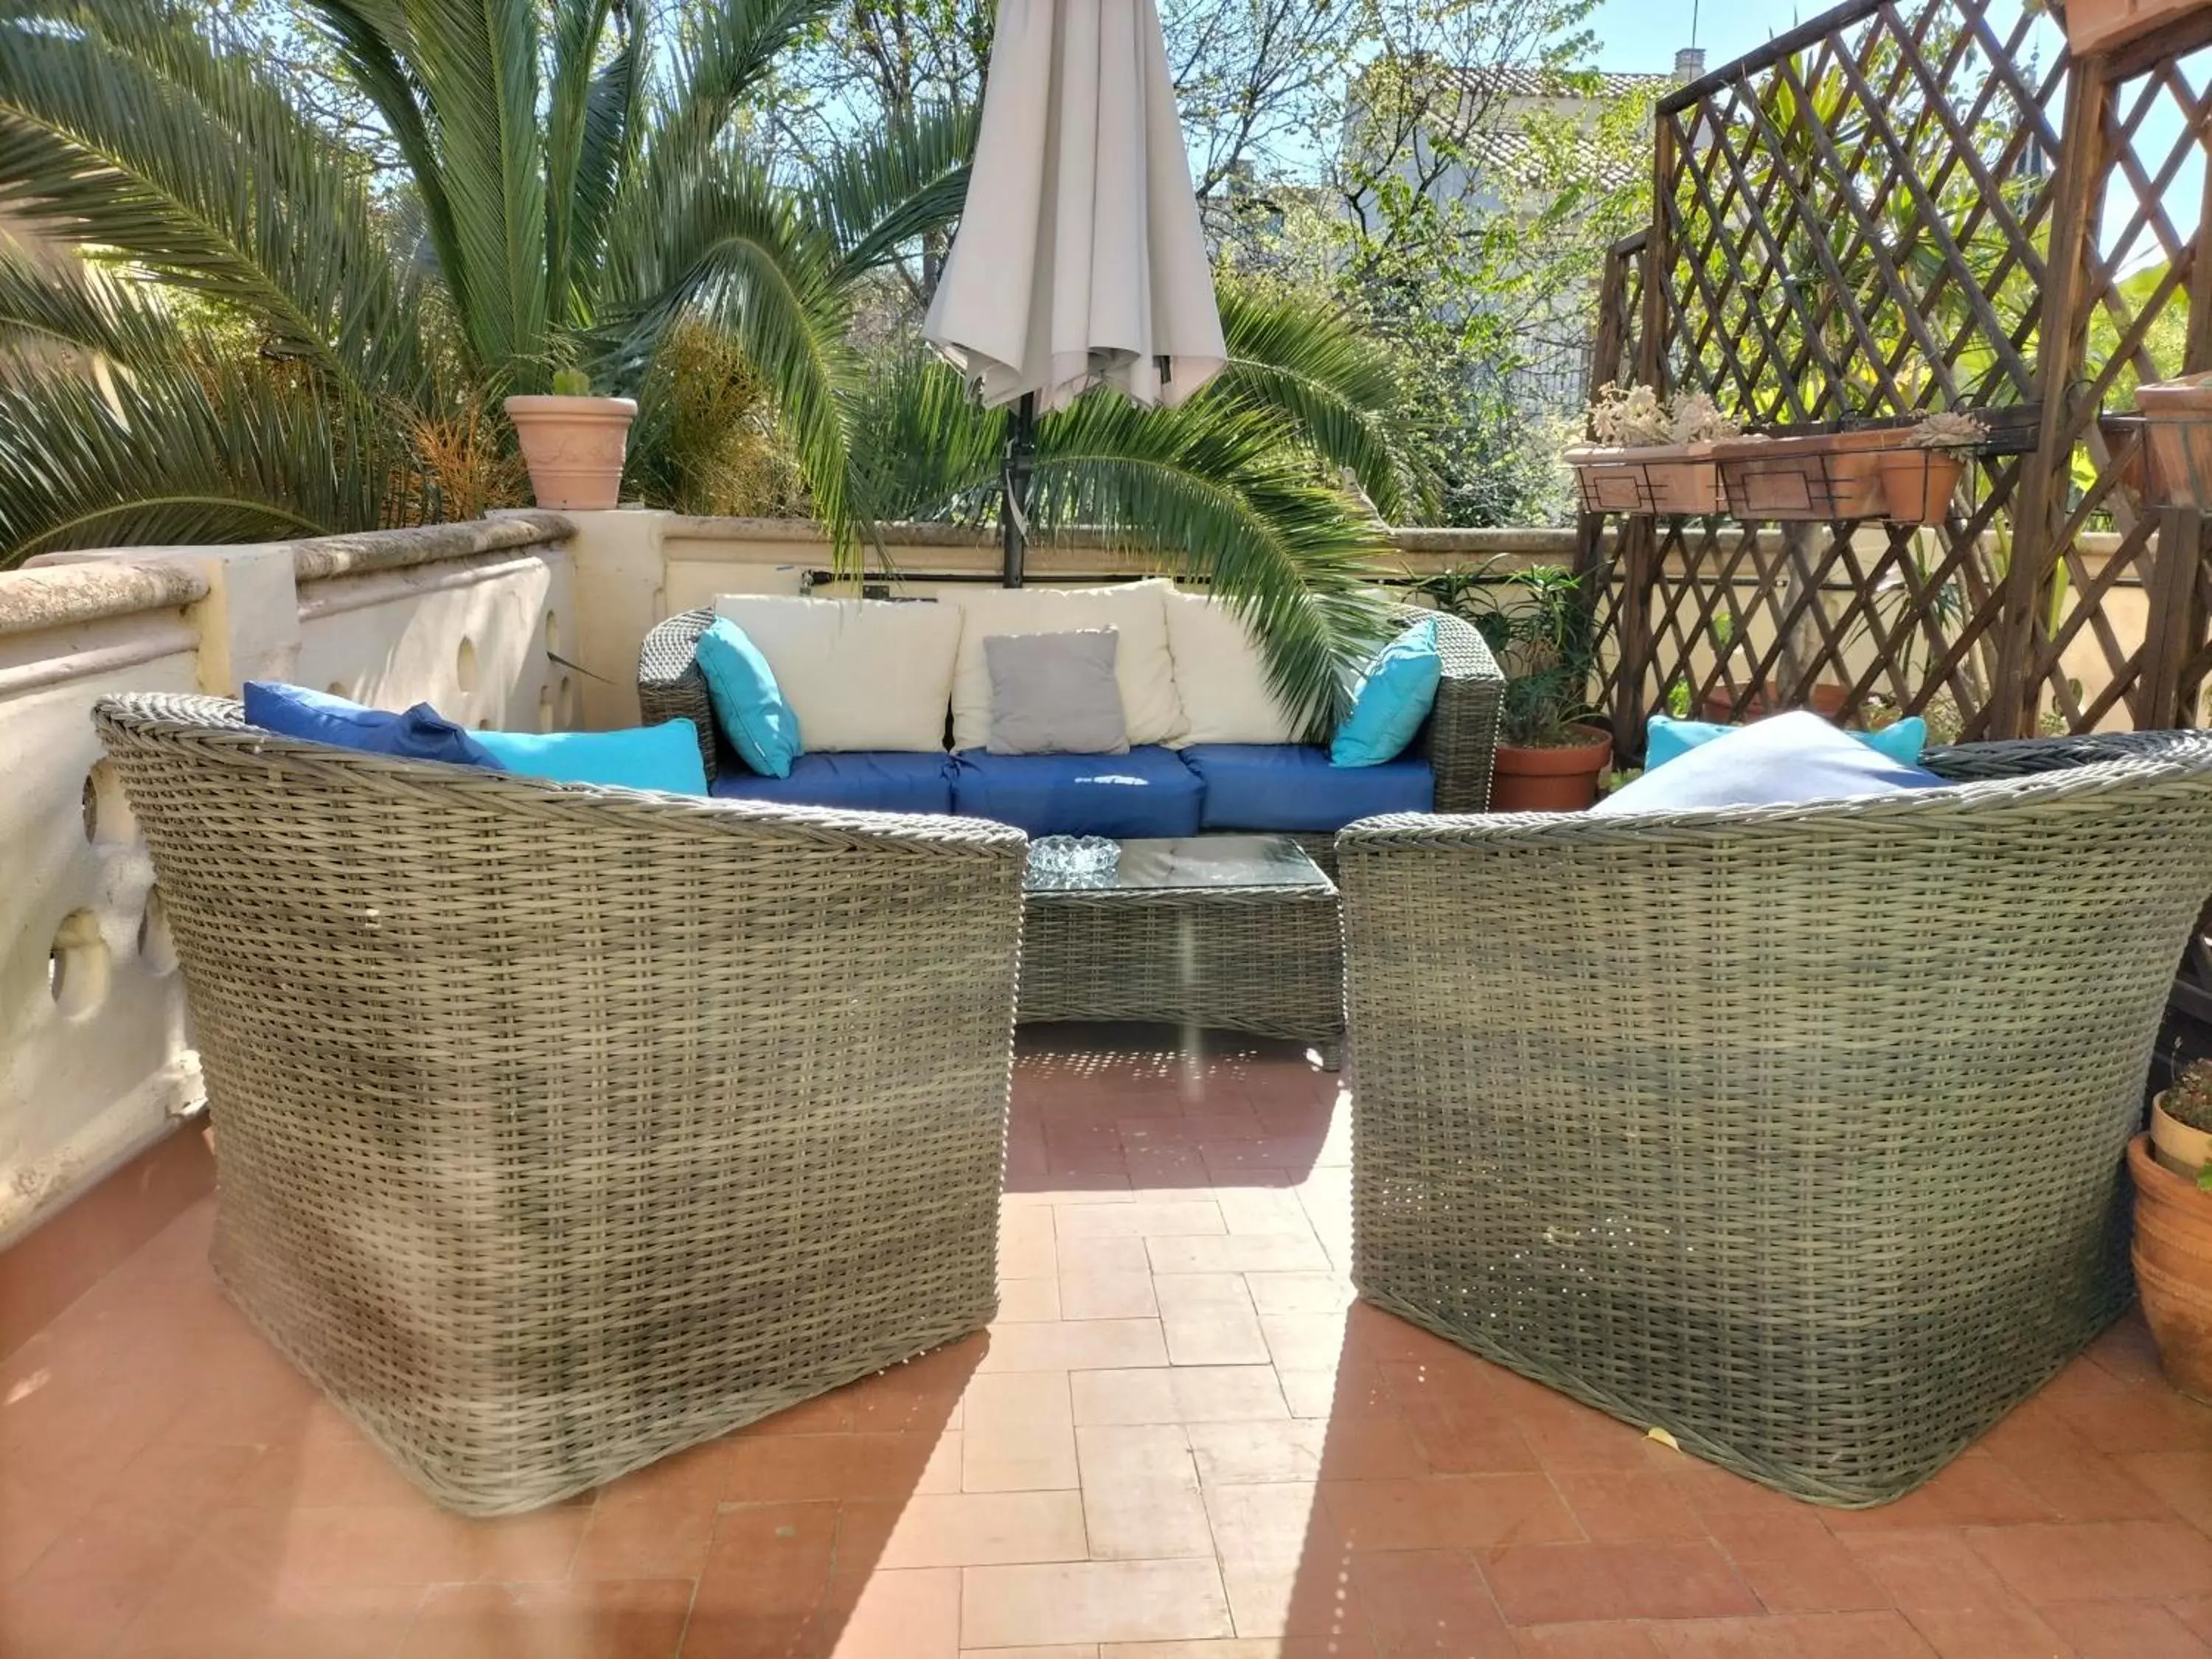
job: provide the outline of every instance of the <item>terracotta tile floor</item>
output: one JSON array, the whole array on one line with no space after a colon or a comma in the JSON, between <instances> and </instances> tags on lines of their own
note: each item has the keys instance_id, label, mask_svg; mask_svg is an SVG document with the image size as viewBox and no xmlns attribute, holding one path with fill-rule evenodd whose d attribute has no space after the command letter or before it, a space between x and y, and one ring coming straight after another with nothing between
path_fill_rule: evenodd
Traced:
<instances>
[{"instance_id":1,"label":"terracotta tile floor","mask_svg":"<svg viewBox=\"0 0 2212 1659\"><path fill-rule=\"evenodd\" d=\"M2163 1388L2139 1324L2126 1322L1921 1493L1871 1513L1818 1511L1735 1480L1352 1301L1346 1279L1348 1127L1335 1082L1290 1048L1210 1040L1204 1060L1181 1060L1158 1033L1068 1030L1022 1043L1003 1239L1004 1316L991 1333L659 1465L585 1500L496 1523L456 1520L422 1499L226 1307L205 1271L203 1205L0 1365L0 1652L13 1659L173 1654L196 1659L630 1659L631 1656L1058 1659L1383 1659L1384 1656L1670 1659L2212 1656L2212 1414Z\"/></svg>"}]
</instances>

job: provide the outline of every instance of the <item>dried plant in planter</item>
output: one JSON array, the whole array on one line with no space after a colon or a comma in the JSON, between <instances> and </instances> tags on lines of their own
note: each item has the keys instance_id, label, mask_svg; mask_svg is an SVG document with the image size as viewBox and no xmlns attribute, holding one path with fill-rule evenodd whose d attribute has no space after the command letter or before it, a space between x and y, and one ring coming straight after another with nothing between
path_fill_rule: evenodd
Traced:
<instances>
[{"instance_id":1,"label":"dried plant in planter","mask_svg":"<svg viewBox=\"0 0 2212 1659\"><path fill-rule=\"evenodd\" d=\"M1698 392L1679 394L1669 410L1669 441L1680 445L1707 443L1739 437L1741 434L1741 423L1722 412L1709 394Z\"/></svg>"},{"instance_id":2,"label":"dried plant in planter","mask_svg":"<svg viewBox=\"0 0 2212 1659\"><path fill-rule=\"evenodd\" d=\"M1737 428L1703 392L1681 393L1669 406L1650 386L1602 387L1587 411L1595 446L1569 448L1564 459L1575 468L1586 510L1703 514L1718 511L1722 504L1717 472L1709 457L1691 448L1735 433Z\"/></svg>"},{"instance_id":3,"label":"dried plant in planter","mask_svg":"<svg viewBox=\"0 0 2212 1659\"><path fill-rule=\"evenodd\" d=\"M1656 391L1647 385L1626 388L1610 384L1601 388L1588 410L1591 434L1598 446L1610 447L1638 447L1661 446L1674 441L1670 418Z\"/></svg>"}]
</instances>

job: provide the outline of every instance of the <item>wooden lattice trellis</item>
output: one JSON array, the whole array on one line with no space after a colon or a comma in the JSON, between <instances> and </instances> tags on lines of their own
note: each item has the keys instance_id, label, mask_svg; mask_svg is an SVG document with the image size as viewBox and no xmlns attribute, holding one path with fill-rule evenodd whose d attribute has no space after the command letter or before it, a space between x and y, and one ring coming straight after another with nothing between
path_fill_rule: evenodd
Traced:
<instances>
[{"instance_id":1,"label":"wooden lattice trellis","mask_svg":"<svg viewBox=\"0 0 2212 1659\"><path fill-rule=\"evenodd\" d=\"M1941 526L1748 526L1723 520L1586 517L1580 542L1607 662L1605 698L1624 760L1639 752L1645 720L1672 706L1748 713L1783 705L1928 714L1946 737L2196 722L2212 663L2212 573L2199 514L2142 504L2140 432L2099 414L2129 405L2134 384L2212 367L2212 183L2185 228L2175 225L2176 179L2212 143L2212 9L2109 57L2075 60L2052 45L2038 64L2034 21L1991 0L1854 0L1668 96L1657 106L1653 224L1611 250L1601 299L1593 385L1618 380L1700 391L1763 431L1909 418L1933 408L1986 410L1993 433L1961 506Z\"/></svg>"}]
</instances>

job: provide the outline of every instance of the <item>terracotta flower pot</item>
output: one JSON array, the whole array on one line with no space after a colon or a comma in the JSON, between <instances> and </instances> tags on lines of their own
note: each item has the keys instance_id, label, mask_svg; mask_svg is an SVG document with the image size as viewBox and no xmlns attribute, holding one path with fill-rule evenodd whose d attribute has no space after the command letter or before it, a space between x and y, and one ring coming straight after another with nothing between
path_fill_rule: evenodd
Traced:
<instances>
[{"instance_id":1,"label":"terracotta flower pot","mask_svg":"<svg viewBox=\"0 0 2212 1659\"><path fill-rule=\"evenodd\" d=\"M2148 479L2154 496L2166 505L2212 510L2212 372L2137 387L2136 405L2143 417L2151 459Z\"/></svg>"},{"instance_id":2,"label":"terracotta flower pot","mask_svg":"<svg viewBox=\"0 0 2212 1659\"><path fill-rule=\"evenodd\" d=\"M1917 447L1881 451L1878 459L1883 489L1885 519L1894 523L1928 525L1942 523L1948 514L1953 495L1963 471L1964 457L1955 452Z\"/></svg>"},{"instance_id":3,"label":"terracotta flower pot","mask_svg":"<svg viewBox=\"0 0 2212 1659\"><path fill-rule=\"evenodd\" d=\"M1849 687L1834 683L1817 682L1802 703L1786 704L1771 690L1762 689L1746 700L1740 710L1735 705L1732 693L1723 687L1707 693L1699 703L1698 719L1720 724L1757 720L1793 707L1802 707L1831 721L1839 718L1849 699Z\"/></svg>"},{"instance_id":4,"label":"terracotta flower pot","mask_svg":"<svg viewBox=\"0 0 2212 1659\"><path fill-rule=\"evenodd\" d=\"M617 507L629 426L637 412L637 403L629 398L527 394L506 398L504 407L516 430L538 506L550 509L602 510Z\"/></svg>"},{"instance_id":5,"label":"terracotta flower pot","mask_svg":"<svg viewBox=\"0 0 2212 1659\"><path fill-rule=\"evenodd\" d=\"M2107 52L2185 14L2203 3L2203 0L2066 0L2065 21L2069 46L2075 57L2081 57Z\"/></svg>"},{"instance_id":6,"label":"terracotta flower pot","mask_svg":"<svg viewBox=\"0 0 2212 1659\"><path fill-rule=\"evenodd\" d=\"M1524 747L1501 743L1496 748L1490 808L1494 812L1571 811L1585 810L1595 803L1599 776L1606 770L1612 756L1611 734L1594 727L1577 727L1586 740L1569 744Z\"/></svg>"},{"instance_id":7,"label":"terracotta flower pot","mask_svg":"<svg viewBox=\"0 0 2212 1659\"><path fill-rule=\"evenodd\" d=\"M2193 1179L2162 1167L2153 1156L2148 1135L2137 1135L2129 1146L2128 1161L2136 1194L2132 1258L2144 1315L2160 1351L2162 1368L2169 1382L2185 1395L2212 1404L2212 1194L2201 1190Z\"/></svg>"},{"instance_id":8,"label":"terracotta flower pot","mask_svg":"<svg viewBox=\"0 0 2212 1659\"><path fill-rule=\"evenodd\" d=\"M2199 1169L2212 1162L2212 1133L2193 1128L2168 1114L2165 1109L2166 1093L2162 1091L2154 1098L2150 1133L2154 1154L2162 1166L2192 1178Z\"/></svg>"}]
</instances>

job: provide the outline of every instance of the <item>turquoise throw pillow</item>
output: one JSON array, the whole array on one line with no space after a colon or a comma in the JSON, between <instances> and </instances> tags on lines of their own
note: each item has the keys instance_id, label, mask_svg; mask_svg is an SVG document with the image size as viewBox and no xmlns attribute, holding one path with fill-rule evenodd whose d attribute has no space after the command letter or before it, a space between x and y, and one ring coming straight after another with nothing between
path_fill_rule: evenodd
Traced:
<instances>
[{"instance_id":1,"label":"turquoise throw pillow","mask_svg":"<svg viewBox=\"0 0 2212 1659\"><path fill-rule=\"evenodd\" d=\"M1653 716L1649 726L1644 770L1653 770L1738 727L1711 722L1679 720L1665 716ZM1906 717L1877 731L1850 731L1846 733L1887 757L1905 765L1917 765L1926 744L1926 723L1921 717Z\"/></svg>"},{"instance_id":2,"label":"turquoise throw pillow","mask_svg":"<svg viewBox=\"0 0 2212 1659\"><path fill-rule=\"evenodd\" d=\"M1433 706L1443 673L1434 617L1423 617L1411 623L1376 656L1354 689L1351 710L1337 730L1330 750L1331 763L1342 767L1375 766L1395 760L1411 742Z\"/></svg>"},{"instance_id":3,"label":"turquoise throw pillow","mask_svg":"<svg viewBox=\"0 0 2212 1659\"><path fill-rule=\"evenodd\" d=\"M520 733L483 731L473 735L500 767L512 773L556 781L703 795L707 793L707 779L694 722L680 717L648 727L591 732Z\"/></svg>"},{"instance_id":4,"label":"turquoise throw pillow","mask_svg":"<svg viewBox=\"0 0 2212 1659\"><path fill-rule=\"evenodd\" d=\"M774 779L789 777L793 763L804 752L798 716L781 693L769 663L743 630L726 618L718 618L699 640L695 658L706 680L717 722L751 771Z\"/></svg>"}]
</instances>

